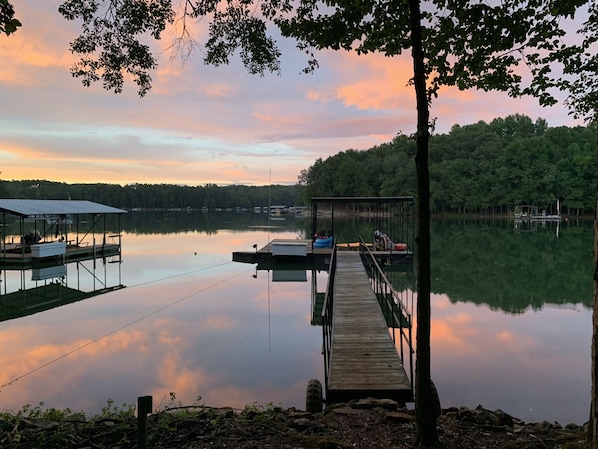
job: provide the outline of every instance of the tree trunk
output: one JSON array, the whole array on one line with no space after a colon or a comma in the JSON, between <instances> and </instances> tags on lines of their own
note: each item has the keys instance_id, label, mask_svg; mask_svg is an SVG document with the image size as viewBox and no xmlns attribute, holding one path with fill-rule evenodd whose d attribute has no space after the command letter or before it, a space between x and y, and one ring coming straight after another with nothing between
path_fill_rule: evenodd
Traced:
<instances>
[{"instance_id":1,"label":"tree trunk","mask_svg":"<svg viewBox=\"0 0 598 449\"><path fill-rule=\"evenodd\" d=\"M430 447L437 442L436 420L438 416L435 390L432 386L430 364L430 247L430 203L428 157L429 135L429 106L426 85L426 76L422 38L420 0L409 0L413 63L414 67L414 84L416 95L417 114L416 153L415 161L416 165L418 193L417 258L417 287L418 291L417 314L415 390L416 433L416 445L420 447Z\"/></svg>"},{"instance_id":2,"label":"tree trunk","mask_svg":"<svg viewBox=\"0 0 598 449\"><path fill-rule=\"evenodd\" d=\"M587 438L591 449L598 449L598 391L597 387L598 375L598 198L594 222L594 248L593 253L595 269L594 274L593 316L592 320L593 328L593 332L591 348L592 365L591 388L591 397L590 416L588 426L588 431Z\"/></svg>"}]
</instances>

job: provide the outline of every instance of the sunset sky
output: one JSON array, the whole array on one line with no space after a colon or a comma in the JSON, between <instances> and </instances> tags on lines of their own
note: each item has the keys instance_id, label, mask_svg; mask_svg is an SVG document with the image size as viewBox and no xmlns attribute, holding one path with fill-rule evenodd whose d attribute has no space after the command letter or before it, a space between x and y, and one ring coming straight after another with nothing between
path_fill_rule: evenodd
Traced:
<instances>
[{"instance_id":1,"label":"sunset sky","mask_svg":"<svg viewBox=\"0 0 598 449\"><path fill-rule=\"evenodd\" d=\"M299 74L306 61L291 41L279 40L283 52L282 75L269 74L263 77L248 75L237 58L230 66L216 68L203 65L201 51L197 51L186 64L172 60L166 49L159 55L159 69L152 76L154 88L143 98L138 98L134 82L127 83L122 94L116 95L103 89L100 82L87 89L69 74L69 67L77 58L69 53L69 43L78 35L79 24L66 21L57 11L60 0L12 2L23 25L13 36L0 35L0 177L5 180L40 179L65 182L145 183L167 183L202 185L208 183L262 185L272 183L293 184L302 169L308 168L314 161L347 149L365 149L389 141L399 132L413 133L416 121L414 98L411 87L406 86L412 70L409 57L389 59L380 55L360 56L343 52L323 52L319 54L320 68L314 75ZM436 133L446 133L455 124L464 125L517 113L547 120L550 126L577 124L562 105L542 109L533 98L509 99L506 94L444 89L433 105L432 116L436 118ZM160 44L164 50L176 36L168 31ZM202 29L198 27L196 38L201 39Z\"/></svg>"}]
</instances>

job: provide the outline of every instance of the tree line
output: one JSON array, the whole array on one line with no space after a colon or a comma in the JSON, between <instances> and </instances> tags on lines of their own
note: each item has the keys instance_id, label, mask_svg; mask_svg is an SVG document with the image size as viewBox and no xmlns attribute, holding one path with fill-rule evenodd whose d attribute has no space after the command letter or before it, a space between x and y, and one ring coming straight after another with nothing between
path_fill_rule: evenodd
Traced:
<instances>
[{"instance_id":1,"label":"tree line","mask_svg":"<svg viewBox=\"0 0 598 449\"><path fill-rule=\"evenodd\" d=\"M234 185L220 186L215 184L208 184L204 186L185 186L170 184L132 184L123 186L114 184L96 183L87 184L81 183L70 184L43 180L0 181L0 197L19 199L87 200L125 209L203 209L250 208L267 206L271 204L293 206L297 197L297 185L250 186Z\"/></svg>"},{"instance_id":2,"label":"tree line","mask_svg":"<svg viewBox=\"0 0 598 449\"><path fill-rule=\"evenodd\" d=\"M598 176L598 125L571 127L548 127L546 121L516 114L487 123L483 121L465 126L454 125L449 133L434 135L430 142L430 169L431 209L432 213L509 214L516 205L529 204L554 212L559 199L562 214L577 215L593 213L595 206L596 180ZM89 200L125 209L234 208L251 208L270 205L309 205L312 196L416 196L415 143L409 136L398 135L392 141L361 151L350 149L324 159L320 158L309 168L301 171L297 185L248 186L207 184L203 186L185 186L170 184L132 184L123 186L103 183L73 184L41 180L0 181L0 196L8 198Z\"/></svg>"},{"instance_id":3,"label":"tree line","mask_svg":"<svg viewBox=\"0 0 598 449\"><path fill-rule=\"evenodd\" d=\"M533 120L526 116L517 114L487 122L482 121L464 126L454 125L449 133L431 136L429 155L430 187L430 205L432 213L509 214L516 205L534 205L554 212L559 199L562 214L576 215L593 213L596 205L596 180L598 176L598 127L596 123L577 127L548 127L544 119ZM391 141L363 151L349 149L324 159L317 159L314 164L300 173L299 180L303 202L314 196L416 196L417 190L415 161L416 145L411 137L399 134Z\"/></svg>"}]
</instances>

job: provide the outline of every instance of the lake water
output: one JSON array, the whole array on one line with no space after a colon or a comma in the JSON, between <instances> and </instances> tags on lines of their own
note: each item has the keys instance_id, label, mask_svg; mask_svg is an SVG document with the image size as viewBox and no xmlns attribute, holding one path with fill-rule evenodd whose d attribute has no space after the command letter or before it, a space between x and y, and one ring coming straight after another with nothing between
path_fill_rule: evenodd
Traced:
<instances>
[{"instance_id":1,"label":"lake water","mask_svg":"<svg viewBox=\"0 0 598 449\"><path fill-rule=\"evenodd\" d=\"M303 279L282 283L272 271L257 271L254 265L232 262L232 253L263 246L273 238L302 238L309 233L309 219L291 218L270 223L266 214L214 213L128 213L123 220L122 263L85 262L67 265L65 280L72 289L85 292L125 285L121 288L50 310L0 322L0 408L16 411L27 403L97 414L109 399L118 404L135 404L137 396L153 395L155 407L171 405L170 392L176 393L176 403L190 404L197 400L208 405L241 407L252 403L304 408L306 382L313 377L323 381L322 328L311 324L311 291L313 275L321 292L325 287L327 273L307 272ZM586 422L589 411L592 280L592 222L574 221L544 227L516 229L511 220L435 220L432 226L432 373L443 407L460 406L498 408L526 421ZM54 279L33 281L34 272L2 272L0 302L10 293L58 281ZM22 302L33 301L30 294L25 294ZM268 224L281 227L263 229Z\"/></svg>"}]
</instances>

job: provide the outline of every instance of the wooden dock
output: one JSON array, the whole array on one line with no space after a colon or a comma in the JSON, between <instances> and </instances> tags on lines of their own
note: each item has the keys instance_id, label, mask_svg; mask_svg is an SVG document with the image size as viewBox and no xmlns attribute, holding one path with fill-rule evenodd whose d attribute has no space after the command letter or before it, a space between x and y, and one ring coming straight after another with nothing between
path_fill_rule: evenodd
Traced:
<instances>
[{"instance_id":1,"label":"wooden dock","mask_svg":"<svg viewBox=\"0 0 598 449\"><path fill-rule=\"evenodd\" d=\"M247 263L258 263L258 269L284 269L284 267L291 267L307 269L327 269L333 249L331 248L321 248L313 247L311 239L274 239L264 246L258 249L256 248L252 251L238 251L232 253L232 260L236 262ZM298 243L306 245L306 256L275 256L272 251L273 245L278 243Z\"/></svg>"},{"instance_id":2,"label":"wooden dock","mask_svg":"<svg viewBox=\"0 0 598 449\"><path fill-rule=\"evenodd\" d=\"M265 246L258 251L259 253L264 254L272 254L272 249L273 245L281 243L297 243L306 245L308 255L313 255L330 256L332 252L332 248L320 248L314 247L311 239L274 239Z\"/></svg>"},{"instance_id":3,"label":"wooden dock","mask_svg":"<svg viewBox=\"0 0 598 449\"><path fill-rule=\"evenodd\" d=\"M65 254L61 255L44 258L33 258L30 250L24 253L19 252L18 250L7 244L6 249L0 248L0 268L5 269L24 269L38 266L53 265L60 263L85 260L94 258L115 256L119 254L121 250L120 245L116 244L90 245L83 246L75 245L67 245Z\"/></svg>"},{"instance_id":4,"label":"wooden dock","mask_svg":"<svg viewBox=\"0 0 598 449\"><path fill-rule=\"evenodd\" d=\"M257 263L266 266L274 266L291 262L310 267L314 267L321 270L323 263L326 267L329 262L334 248L322 248L314 247L311 239L274 239L264 246L258 249L257 247L252 251L237 251L232 253L232 258L234 262L249 263ZM298 257L293 256L287 257L277 257L273 255L272 248L276 243L300 243L306 245L306 256ZM374 252L377 258L383 259L394 262L413 262L413 254L411 250L397 251L398 250L388 251L384 250ZM360 243L337 243L336 248L342 251L358 251Z\"/></svg>"},{"instance_id":5,"label":"wooden dock","mask_svg":"<svg viewBox=\"0 0 598 449\"><path fill-rule=\"evenodd\" d=\"M345 402L352 399L371 397L392 399L401 402L413 402L413 394L411 386L402 362L393 342L377 299L372 289L359 253L338 251L337 256L334 288L331 347L327 380L326 403Z\"/></svg>"}]
</instances>

